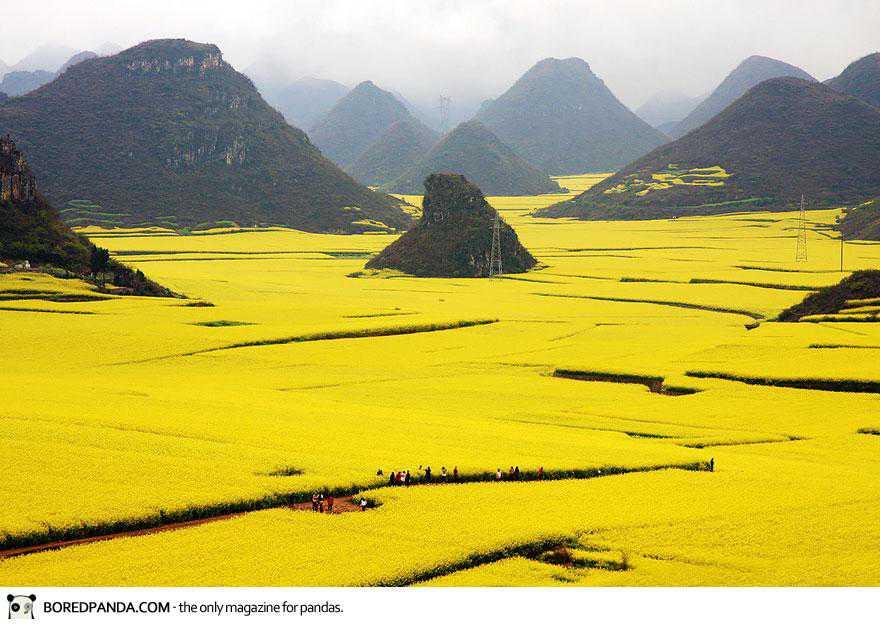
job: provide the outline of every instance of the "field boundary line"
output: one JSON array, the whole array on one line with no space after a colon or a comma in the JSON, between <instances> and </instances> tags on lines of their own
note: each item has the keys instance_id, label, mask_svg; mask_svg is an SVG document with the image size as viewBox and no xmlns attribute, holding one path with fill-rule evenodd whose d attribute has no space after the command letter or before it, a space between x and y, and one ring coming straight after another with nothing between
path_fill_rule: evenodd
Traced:
<instances>
[{"instance_id":1,"label":"field boundary line","mask_svg":"<svg viewBox=\"0 0 880 627\"><path fill-rule=\"evenodd\" d=\"M180 353L129 361L117 362L107 365L130 365L198 355L234 349L308 342L395 336L451 330L494 324L501 321L496 318L458 321L447 323L431 323L401 327L382 327L323 332L234 343L215 347Z\"/></svg>"},{"instance_id":2,"label":"field boundary line","mask_svg":"<svg viewBox=\"0 0 880 627\"><path fill-rule=\"evenodd\" d=\"M649 299L640 299L621 297L612 297L588 295L541 293L537 292L532 294L547 297L582 299L611 302L617 302L643 304L650 304L680 308L715 312L720 313L746 316L758 321L766 319L765 315L747 310L719 307L694 303Z\"/></svg>"}]
</instances>

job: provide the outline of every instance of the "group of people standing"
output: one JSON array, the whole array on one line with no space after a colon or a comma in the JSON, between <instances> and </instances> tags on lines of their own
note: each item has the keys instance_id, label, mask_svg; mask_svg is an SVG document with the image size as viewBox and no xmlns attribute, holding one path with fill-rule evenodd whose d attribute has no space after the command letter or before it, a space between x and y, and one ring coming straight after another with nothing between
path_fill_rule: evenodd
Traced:
<instances>
[{"instance_id":1,"label":"group of people standing","mask_svg":"<svg viewBox=\"0 0 880 627\"><path fill-rule=\"evenodd\" d=\"M508 480L511 481L518 481L523 479L523 475L518 466L511 466L505 476L505 474L500 467L496 469L495 478L496 481ZM544 471L543 466L538 468L535 476L537 480L544 480Z\"/></svg>"},{"instance_id":2,"label":"group of people standing","mask_svg":"<svg viewBox=\"0 0 880 627\"><path fill-rule=\"evenodd\" d=\"M446 482L459 482L461 478L456 465L449 474L446 467L442 465L439 475L435 475L431 467L427 466L422 470L423 476L419 483ZM404 471L393 471L389 474L388 485L409 487L413 482L413 478L409 470ZM524 478L518 466L511 466L506 475L499 466L495 473L495 481L507 480L518 481ZM544 480L544 470L542 465L535 474L537 480ZM376 474L383 477L383 470L379 469Z\"/></svg>"},{"instance_id":3,"label":"group of people standing","mask_svg":"<svg viewBox=\"0 0 880 627\"><path fill-rule=\"evenodd\" d=\"M421 482L430 483L436 481L445 482L449 481L458 482L460 478L457 466L454 467L450 474L445 466L441 467L440 474L435 476L431 467L427 465L423 470L423 478ZM404 471L392 471L389 475L388 486L402 486L409 487L413 481L412 475L409 470ZM380 468L377 472L377 476L382 476L384 473Z\"/></svg>"},{"instance_id":4,"label":"group of people standing","mask_svg":"<svg viewBox=\"0 0 880 627\"><path fill-rule=\"evenodd\" d=\"M334 511L335 498L331 493L326 495L322 492L314 492L311 497L312 511L318 513L325 513L332 514ZM368 502L364 496L362 496L357 504L361 511L366 511L368 504Z\"/></svg>"},{"instance_id":5,"label":"group of people standing","mask_svg":"<svg viewBox=\"0 0 880 627\"><path fill-rule=\"evenodd\" d=\"M324 513L325 511L332 514L335 500L332 494L328 494L325 498L324 492L314 492L311 497L312 511L317 512Z\"/></svg>"}]
</instances>

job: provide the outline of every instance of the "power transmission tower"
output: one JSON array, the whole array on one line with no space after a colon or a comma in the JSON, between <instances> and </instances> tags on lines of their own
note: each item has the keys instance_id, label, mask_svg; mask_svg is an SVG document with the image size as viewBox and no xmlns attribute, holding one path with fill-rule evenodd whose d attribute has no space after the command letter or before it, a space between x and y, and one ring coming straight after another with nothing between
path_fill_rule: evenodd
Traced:
<instances>
[{"instance_id":1,"label":"power transmission tower","mask_svg":"<svg viewBox=\"0 0 880 627\"><path fill-rule=\"evenodd\" d=\"M807 261L807 238L806 219L804 197L802 193L798 223L798 227L796 251L796 262Z\"/></svg>"},{"instance_id":2,"label":"power transmission tower","mask_svg":"<svg viewBox=\"0 0 880 627\"><path fill-rule=\"evenodd\" d=\"M490 256L489 273L489 277L499 276L503 273L502 264L500 233L500 216L496 210L492 228L492 238Z\"/></svg>"},{"instance_id":3,"label":"power transmission tower","mask_svg":"<svg viewBox=\"0 0 880 627\"><path fill-rule=\"evenodd\" d=\"M448 130L449 118L449 110L451 102L451 98L444 95L440 95L438 101L440 128L441 133L445 134Z\"/></svg>"}]
</instances>

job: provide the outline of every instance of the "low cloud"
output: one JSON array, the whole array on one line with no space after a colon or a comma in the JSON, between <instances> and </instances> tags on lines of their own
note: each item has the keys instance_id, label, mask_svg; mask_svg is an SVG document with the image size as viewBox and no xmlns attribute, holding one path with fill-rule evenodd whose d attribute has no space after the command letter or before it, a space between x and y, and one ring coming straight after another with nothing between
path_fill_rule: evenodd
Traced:
<instances>
[{"instance_id":1,"label":"low cloud","mask_svg":"<svg viewBox=\"0 0 880 627\"><path fill-rule=\"evenodd\" d=\"M655 92L672 90L694 95L709 90L742 59L751 54L764 54L792 63L823 79L838 73L847 63L877 48L876 27L880 22L880 4L876 0L703 2L698 0L629 1L621 0L568 1L488 0L484 1L398 0L368 1L329 0L305 1L256 0L248 3L156 0L135 5L107 0L34 1L4 10L4 21L17 27L5 30L0 47L0 58L11 65L40 44L63 44L79 49L96 49L109 40L125 46L155 37L181 37L218 43L231 63L268 81L282 82L307 75L329 78L351 85L367 79L419 102L430 102L442 92L461 102L475 102L498 94L541 57L582 56L626 104L634 108Z\"/></svg>"}]
</instances>

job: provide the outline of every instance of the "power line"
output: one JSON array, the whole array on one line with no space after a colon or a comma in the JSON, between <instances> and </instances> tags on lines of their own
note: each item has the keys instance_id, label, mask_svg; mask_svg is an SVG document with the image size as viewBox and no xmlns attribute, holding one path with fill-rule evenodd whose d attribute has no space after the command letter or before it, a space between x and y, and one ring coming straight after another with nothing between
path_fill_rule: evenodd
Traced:
<instances>
[{"instance_id":1,"label":"power line","mask_svg":"<svg viewBox=\"0 0 880 627\"><path fill-rule=\"evenodd\" d=\"M798 223L798 228L796 250L796 262L807 261L807 238L806 219L804 195L802 193Z\"/></svg>"}]
</instances>

